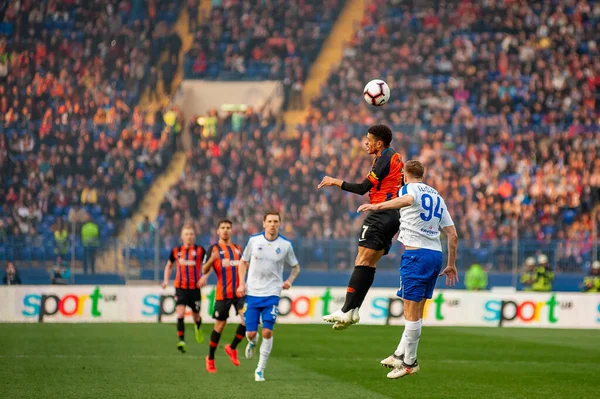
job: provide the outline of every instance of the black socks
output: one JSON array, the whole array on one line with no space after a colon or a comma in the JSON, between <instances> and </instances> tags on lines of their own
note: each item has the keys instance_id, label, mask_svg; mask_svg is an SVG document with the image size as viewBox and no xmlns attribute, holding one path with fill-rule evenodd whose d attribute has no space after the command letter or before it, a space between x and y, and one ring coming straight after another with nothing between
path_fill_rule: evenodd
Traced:
<instances>
[{"instance_id":1,"label":"black socks","mask_svg":"<svg viewBox=\"0 0 600 399\"><path fill-rule=\"evenodd\" d=\"M221 333L217 333L214 329L211 334L209 352L209 359L214 359L215 352L218 346L219 341L221 336Z\"/></svg>"},{"instance_id":2,"label":"black socks","mask_svg":"<svg viewBox=\"0 0 600 399\"><path fill-rule=\"evenodd\" d=\"M178 318L177 321L177 330L178 336L180 341L184 341L184 319L182 318Z\"/></svg>"},{"instance_id":3,"label":"black socks","mask_svg":"<svg viewBox=\"0 0 600 399\"><path fill-rule=\"evenodd\" d=\"M375 268L369 266L357 265L354 269L348 285L345 302L342 308L343 313L353 309L359 308L362 304L374 280L375 272Z\"/></svg>"},{"instance_id":4,"label":"black socks","mask_svg":"<svg viewBox=\"0 0 600 399\"><path fill-rule=\"evenodd\" d=\"M231 348L235 350L237 346L243 339L245 335L246 329L245 325L239 324L237 328L236 333L233 340L231 344Z\"/></svg>"}]
</instances>

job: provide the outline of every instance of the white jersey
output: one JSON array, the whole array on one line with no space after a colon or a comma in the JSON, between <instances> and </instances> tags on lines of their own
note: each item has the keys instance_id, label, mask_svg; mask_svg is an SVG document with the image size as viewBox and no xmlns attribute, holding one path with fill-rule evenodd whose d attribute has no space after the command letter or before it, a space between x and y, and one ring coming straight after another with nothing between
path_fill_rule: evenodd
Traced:
<instances>
[{"instance_id":1,"label":"white jersey","mask_svg":"<svg viewBox=\"0 0 600 399\"><path fill-rule=\"evenodd\" d=\"M251 236L243 252L242 260L249 262L248 276L247 281L247 295L260 297L275 296L279 296L282 289L284 262L293 267L298 264L291 242L280 234L274 241L269 241L263 233Z\"/></svg>"},{"instance_id":2,"label":"white jersey","mask_svg":"<svg viewBox=\"0 0 600 399\"><path fill-rule=\"evenodd\" d=\"M435 189L423 183L422 182L405 184L401 190L401 196L410 195L415 199L412 205L400 209L400 232L397 240L401 242L406 246L430 249L438 251L442 251L440 239L440 229L445 227L455 225L448 211L444 200Z\"/></svg>"}]
</instances>

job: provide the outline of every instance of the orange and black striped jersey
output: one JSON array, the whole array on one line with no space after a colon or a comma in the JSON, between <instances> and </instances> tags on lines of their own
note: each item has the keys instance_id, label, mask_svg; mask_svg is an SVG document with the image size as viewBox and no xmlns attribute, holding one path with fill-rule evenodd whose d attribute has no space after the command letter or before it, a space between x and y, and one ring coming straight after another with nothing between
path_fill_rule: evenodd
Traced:
<instances>
[{"instance_id":1,"label":"orange and black striped jersey","mask_svg":"<svg viewBox=\"0 0 600 399\"><path fill-rule=\"evenodd\" d=\"M188 247L181 245L183 246L174 247L168 260L176 265L176 274L174 287L184 289L197 289L196 285L201 275L201 267L205 259L206 252L204 248L197 245L193 245Z\"/></svg>"},{"instance_id":2,"label":"orange and black striped jersey","mask_svg":"<svg viewBox=\"0 0 600 399\"><path fill-rule=\"evenodd\" d=\"M238 270L238 265L242 255L242 250L238 245L230 244L229 245L217 243L212 246L211 255L217 257L213 264L217 277L216 295L215 299L217 300L232 299L237 298L236 292L239 285Z\"/></svg>"},{"instance_id":3,"label":"orange and black striped jersey","mask_svg":"<svg viewBox=\"0 0 600 399\"><path fill-rule=\"evenodd\" d=\"M371 203L375 204L387 201L398 197L398 193L403 183L403 164L401 156L391 148L386 148L379 157L374 158L371 170L367 178L373 185L369 193Z\"/></svg>"}]
</instances>

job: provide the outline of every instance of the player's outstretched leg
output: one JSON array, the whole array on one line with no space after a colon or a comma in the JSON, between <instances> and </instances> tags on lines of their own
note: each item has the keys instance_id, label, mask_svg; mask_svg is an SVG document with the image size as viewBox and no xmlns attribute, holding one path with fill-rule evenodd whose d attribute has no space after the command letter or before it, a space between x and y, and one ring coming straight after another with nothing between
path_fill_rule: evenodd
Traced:
<instances>
[{"instance_id":1,"label":"player's outstretched leg","mask_svg":"<svg viewBox=\"0 0 600 399\"><path fill-rule=\"evenodd\" d=\"M334 323L333 329L342 330L360 321L359 310L374 280L376 263L384 255L384 250L375 250L364 247L359 247L356 264L349 282L344 305L341 309L323 317L324 322Z\"/></svg>"},{"instance_id":2,"label":"player's outstretched leg","mask_svg":"<svg viewBox=\"0 0 600 399\"><path fill-rule=\"evenodd\" d=\"M229 357L231 361L235 366L239 366L240 364L237 351L237 346L241 341L245 335L246 329L245 325L239 324L237 328L236 332L231 344L225 345L224 349L226 353Z\"/></svg>"},{"instance_id":3,"label":"player's outstretched leg","mask_svg":"<svg viewBox=\"0 0 600 399\"><path fill-rule=\"evenodd\" d=\"M254 356L255 350L256 344L257 346L258 339L256 331L252 332L248 332L246 333L246 337L248 341L248 343L245 349L245 355L246 359L250 359Z\"/></svg>"},{"instance_id":4,"label":"player's outstretched leg","mask_svg":"<svg viewBox=\"0 0 600 399\"><path fill-rule=\"evenodd\" d=\"M202 344L204 341L204 334L202 330L201 329L202 322L201 318L199 314L194 314L194 318L195 326L194 324L195 336L196 340L198 344Z\"/></svg>"},{"instance_id":5,"label":"player's outstretched leg","mask_svg":"<svg viewBox=\"0 0 600 399\"><path fill-rule=\"evenodd\" d=\"M323 320L330 323L333 323L333 329L338 330L343 330L354 324L357 324L360 320L359 311L358 307L347 312L345 312L341 309L337 310L329 315L324 316Z\"/></svg>"},{"instance_id":6,"label":"player's outstretched leg","mask_svg":"<svg viewBox=\"0 0 600 399\"><path fill-rule=\"evenodd\" d=\"M209 373L213 373L217 372L215 364L215 353L219 343L223 329L224 329L226 324L226 320L219 320L218 317L215 321L214 328L211 334L209 345L209 353L206 359L206 368Z\"/></svg>"},{"instance_id":7,"label":"player's outstretched leg","mask_svg":"<svg viewBox=\"0 0 600 399\"><path fill-rule=\"evenodd\" d=\"M393 356L394 359L390 361L389 357L381 362L384 365L393 367L393 370L388 373L387 377L391 379L399 378L419 372L420 367L417 361L417 351L422 328L422 318L423 310L426 298L418 302L405 299L405 317L407 318L403 334L400 342Z\"/></svg>"},{"instance_id":8,"label":"player's outstretched leg","mask_svg":"<svg viewBox=\"0 0 600 399\"><path fill-rule=\"evenodd\" d=\"M406 348L406 331L404 331L400 342L397 347L397 348L393 354L382 360L381 360L380 364L385 367L392 368L400 368L404 360Z\"/></svg>"},{"instance_id":9,"label":"player's outstretched leg","mask_svg":"<svg viewBox=\"0 0 600 399\"><path fill-rule=\"evenodd\" d=\"M219 341L222 333L216 331L217 329L217 324L215 324L215 328L212 332L209 344L209 354L206 359L206 368L209 373L214 373L217 371L216 369L214 357L215 357L215 352L218 346Z\"/></svg>"},{"instance_id":10,"label":"player's outstretched leg","mask_svg":"<svg viewBox=\"0 0 600 399\"><path fill-rule=\"evenodd\" d=\"M373 282L376 268L368 266L355 266L347 288L346 298L343 307L329 315L323 317L323 321L334 323L333 329L342 330L360 321L359 313L358 311L368 292Z\"/></svg>"},{"instance_id":11,"label":"player's outstretched leg","mask_svg":"<svg viewBox=\"0 0 600 399\"><path fill-rule=\"evenodd\" d=\"M260 355L258 365L255 371L255 381L260 382L265 381L264 376L264 372L273 344L272 330L265 328L264 327L262 333L263 337L262 342L260 348Z\"/></svg>"},{"instance_id":12,"label":"player's outstretched leg","mask_svg":"<svg viewBox=\"0 0 600 399\"><path fill-rule=\"evenodd\" d=\"M251 359L254 355L256 346L258 339L257 333L262 309L257 306L254 306L253 301L255 300L251 297L247 297L248 305L245 311L244 316L245 323L246 327L246 336L248 343L245 349L245 355L246 359Z\"/></svg>"},{"instance_id":13,"label":"player's outstretched leg","mask_svg":"<svg viewBox=\"0 0 600 399\"><path fill-rule=\"evenodd\" d=\"M383 365L394 369L387 374L387 378L394 379L419 372L420 368L416 358L419 339L420 337L422 320L420 319L417 321L406 321L405 328L401 341L393 355L381 361L382 366ZM397 355L403 351L405 352L399 355Z\"/></svg>"},{"instance_id":14,"label":"player's outstretched leg","mask_svg":"<svg viewBox=\"0 0 600 399\"><path fill-rule=\"evenodd\" d=\"M178 350L182 353L186 353L187 349L186 344L184 338L184 333L185 327L184 320L182 317L177 319L177 332L179 340L179 341L177 345Z\"/></svg>"}]
</instances>

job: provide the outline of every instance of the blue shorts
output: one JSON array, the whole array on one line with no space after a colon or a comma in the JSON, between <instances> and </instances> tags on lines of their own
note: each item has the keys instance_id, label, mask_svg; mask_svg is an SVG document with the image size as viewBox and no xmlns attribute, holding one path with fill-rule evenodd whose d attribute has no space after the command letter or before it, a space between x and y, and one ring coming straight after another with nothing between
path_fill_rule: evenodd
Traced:
<instances>
[{"instance_id":1,"label":"blue shorts","mask_svg":"<svg viewBox=\"0 0 600 399\"><path fill-rule=\"evenodd\" d=\"M419 302L425 298L432 299L433 292L438 276L441 271L443 259L442 252L429 249L417 249L415 250L405 250L401 260L400 275L400 287L396 295L404 299Z\"/></svg>"},{"instance_id":2,"label":"blue shorts","mask_svg":"<svg viewBox=\"0 0 600 399\"><path fill-rule=\"evenodd\" d=\"M247 331L257 331L260 320L262 319L263 328L273 330L274 325L278 314L278 307L280 298L279 296L257 297L246 295L246 309L244 315Z\"/></svg>"}]
</instances>

